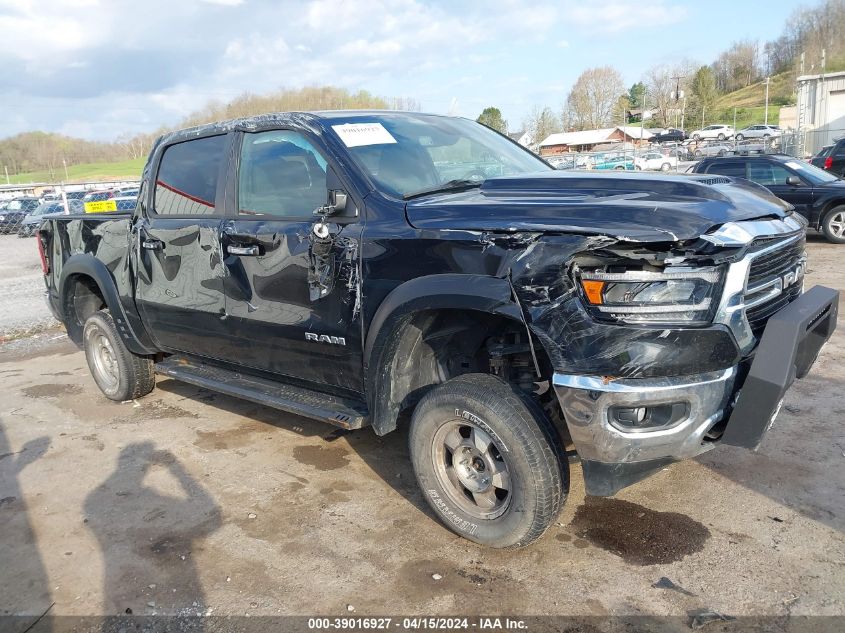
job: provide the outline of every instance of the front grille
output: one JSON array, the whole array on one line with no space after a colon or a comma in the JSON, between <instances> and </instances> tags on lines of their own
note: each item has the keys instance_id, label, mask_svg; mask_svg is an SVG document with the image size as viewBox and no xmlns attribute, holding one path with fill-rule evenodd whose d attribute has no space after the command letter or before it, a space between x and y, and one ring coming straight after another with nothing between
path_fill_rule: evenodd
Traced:
<instances>
[{"instance_id":1,"label":"front grille","mask_svg":"<svg viewBox=\"0 0 845 633\"><path fill-rule=\"evenodd\" d=\"M795 240L786 240L783 247L770 250L779 238L767 238L756 241L752 246L752 253L756 250L767 251L751 260L746 287L747 291L746 296L750 300L754 293L755 288L765 287L769 282L774 282L790 272L795 270L804 257L805 239ZM761 335L769 318L796 298L801 294L802 280L801 278L767 300L746 310L746 317L753 333L757 338Z\"/></svg>"}]
</instances>

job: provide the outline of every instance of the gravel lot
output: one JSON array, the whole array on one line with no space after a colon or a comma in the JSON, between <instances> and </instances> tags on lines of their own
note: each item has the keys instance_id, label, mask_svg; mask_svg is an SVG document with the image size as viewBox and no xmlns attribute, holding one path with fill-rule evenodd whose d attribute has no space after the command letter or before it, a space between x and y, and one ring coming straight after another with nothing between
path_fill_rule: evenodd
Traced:
<instances>
[{"instance_id":1,"label":"gravel lot","mask_svg":"<svg viewBox=\"0 0 845 633\"><path fill-rule=\"evenodd\" d=\"M40 615L152 614L279 615L459 614L676 615L683 630L688 614L705 609L735 616L773 616L766 631L792 630L788 615L840 616L809 621L817 630L841 630L845 613L845 411L844 324L824 350L811 375L793 387L778 421L757 454L722 446L696 460L678 463L611 499L585 498L579 467L573 465L570 497L558 523L536 545L515 552L484 549L455 536L433 519L415 485L402 431L380 439L367 429L349 433L165 379L142 401L117 404L103 398L91 379L82 353L54 332L3 343L0 348L0 613L23 615L16 630L23 632ZM10 237L0 242L0 332L50 326L41 294L37 255L31 241ZM808 285L822 283L845 290L841 248L810 236ZM740 630L718 621L705 631Z\"/></svg>"},{"instance_id":2,"label":"gravel lot","mask_svg":"<svg viewBox=\"0 0 845 633\"><path fill-rule=\"evenodd\" d=\"M3 299L0 303L0 341L34 334L59 325L49 312L44 301L44 283L35 238L19 238L15 235L0 235L0 295Z\"/></svg>"}]
</instances>

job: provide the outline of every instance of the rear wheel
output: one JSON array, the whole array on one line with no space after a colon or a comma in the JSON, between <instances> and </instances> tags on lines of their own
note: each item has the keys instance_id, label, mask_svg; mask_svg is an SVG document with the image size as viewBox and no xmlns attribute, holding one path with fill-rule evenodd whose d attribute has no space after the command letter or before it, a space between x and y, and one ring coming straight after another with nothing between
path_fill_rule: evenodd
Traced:
<instances>
[{"instance_id":1,"label":"rear wheel","mask_svg":"<svg viewBox=\"0 0 845 633\"><path fill-rule=\"evenodd\" d=\"M668 163L663 163L661 166L660 170L664 172L669 171L671 167L672 166Z\"/></svg>"},{"instance_id":2,"label":"rear wheel","mask_svg":"<svg viewBox=\"0 0 845 633\"><path fill-rule=\"evenodd\" d=\"M839 244L845 244L845 205L840 205L832 209L826 213L822 221L822 230L826 238L831 242Z\"/></svg>"},{"instance_id":3,"label":"rear wheel","mask_svg":"<svg viewBox=\"0 0 845 633\"><path fill-rule=\"evenodd\" d=\"M495 376L483 374L465 374L433 388L420 402L413 413L409 438L411 457L417 480L427 501L444 524L467 539L496 548L524 546L540 537L556 518L565 499L568 488L568 462L560 458L555 431L541 407L516 387Z\"/></svg>"},{"instance_id":4,"label":"rear wheel","mask_svg":"<svg viewBox=\"0 0 845 633\"><path fill-rule=\"evenodd\" d=\"M101 310L93 314L86 320L83 331L83 344L89 368L96 383L106 397L116 401L125 401L148 394L154 387L155 382L152 359L132 353L125 345L119 335L108 310Z\"/></svg>"},{"instance_id":5,"label":"rear wheel","mask_svg":"<svg viewBox=\"0 0 845 633\"><path fill-rule=\"evenodd\" d=\"M735 138L738 142L739 141L743 140L744 136L743 134L737 134Z\"/></svg>"},{"instance_id":6,"label":"rear wheel","mask_svg":"<svg viewBox=\"0 0 845 633\"><path fill-rule=\"evenodd\" d=\"M699 141L701 138L699 134L693 134L692 138L696 141Z\"/></svg>"},{"instance_id":7,"label":"rear wheel","mask_svg":"<svg viewBox=\"0 0 845 633\"><path fill-rule=\"evenodd\" d=\"M717 139L721 141L724 140L725 140L725 135L724 133L720 133L717 135Z\"/></svg>"}]
</instances>

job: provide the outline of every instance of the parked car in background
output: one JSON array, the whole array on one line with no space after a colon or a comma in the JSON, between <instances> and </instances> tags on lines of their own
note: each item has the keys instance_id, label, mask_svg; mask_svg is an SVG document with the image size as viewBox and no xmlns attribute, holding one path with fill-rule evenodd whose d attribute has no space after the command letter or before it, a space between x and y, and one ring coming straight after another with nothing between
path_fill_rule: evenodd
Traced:
<instances>
[{"instance_id":1,"label":"parked car in background","mask_svg":"<svg viewBox=\"0 0 845 633\"><path fill-rule=\"evenodd\" d=\"M695 146L692 152L693 158L697 159L702 157L723 156L727 155L733 152L734 150L733 146L723 143L706 143Z\"/></svg>"},{"instance_id":2,"label":"parked car in background","mask_svg":"<svg viewBox=\"0 0 845 633\"><path fill-rule=\"evenodd\" d=\"M44 201L28 214L22 221L17 232L19 238L29 237L33 236L43 220L43 216L52 213L65 213L64 203L60 200L58 201Z\"/></svg>"},{"instance_id":3,"label":"parked car in background","mask_svg":"<svg viewBox=\"0 0 845 633\"><path fill-rule=\"evenodd\" d=\"M733 137L735 133L733 126L719 124L715 124L694 131L690 134L690 138L694 140L714 139L721 140L725 140Z\"/></svg>"},{"instance_id":4,"label":"parked car in background","mask_svg":"<svg viewBox=\"0 0 845 633\"><path fill-rule=\"evenodd\" d=\"M633 156L629 155L617 154L619 155L599 155L593 158L593 164L592 168L598 170L635 170L635 165Z\"/></svg>"},{"instance_id":5,"label":"parked car in background","mask_svg":"<svg viewBox=\"0 0 845 633\"><path fill-rule=\"evenodd\" d=\"M139 192L139 188L133 188L129 189L119 189L116 193L116 197L128 197L137 198Z\"/></svg>"},{"instance_id":6,"label":"parked car in background","mask_svg":"<svg viewBox=\"0 0 845 633\"><path fill-rule=\"evenodd\" d=\"M735 133L735 139L739 141L745 138L767 138L780 136L782 134L782 130L777 126L771 125L763 125L761 124L749 126L740 130Z\"/></svg>"},{"instance_id":7,"label":"parked car in background","mask_svg":"<svg viewBox=\"0 0 845 633\"><path fill-rule=\"evenodd\" d=\"M821 230L829 241L845 245L845 181L830 173L792 157L783 155L766 155L762 156L739 156L701 160L693 169L694 173L716 174L747 179L765 187L776 196L793 205L798 213L804 216L812 228Z\"/></svg>"},{"instance_id":8,"label":"parked car in background","mask_svg":"<svg viewBox=\"0 0 845 633\"><path fill-rule=\"evenodd\" d=\"M734 153L745 155L753 153L763 153L770 150L769 141L766 139L753 139L751 140L743 140L739 141L734 144Z\"/></svg>"},{"instance_id":9,"label":"parked car in background","mask_svg":"<svg viewBox=\"0 0 845 633\"><path fill-rule=\"evenodd\" d=\"M845 177L845 136L841 139L837 140L834 144L823 147L810 161L813 165L840 177Z\"/></svg>"},{"instance_id":10,"label":"parked car in background","mask_svg":"<svg viewBox=\"0 0 845 633\"><path fill-rule=\"evenodd\" d=\"M548 156L543 158L554 168L563 170L568 169L573 169L575 166L575 158L572 156Z\"/></svg>"},{"instance_id":11,"label":"parked car in background","mask_svg":"<svg viewBox=\"0 0 845 633\"><path fill-rule=\"evenodd\" d=\"M653 143L676 142L683 142L687 137L684 131L676 128L669 128L656 134L649 140Z\"/></svg>"},{"instance_id":12,"label":"parked car in background","mask_svg":"<svg viewBox=\"0 0 845 633\"><path fill-rule=\"evenodd\" d=\"M677 169L678 164L678 160L677 156L665 155L659 152L649 152L634 159L635 164L637 169L644 170L651 170L668 171L671 169Z\"/></svg>"},{"instance_id":13,"label":"parked car in background","mask_svg":"<svg viewBox=\"0 0 845 633\"><path fill-rule=\"evenodd\" d=\"M5 234L16 233L27 214L36 208L40 203L39 198L26 196L27 197L19 197L9 200L6 206L0 213L0 234Z\"/></svg>"}]
</instances>

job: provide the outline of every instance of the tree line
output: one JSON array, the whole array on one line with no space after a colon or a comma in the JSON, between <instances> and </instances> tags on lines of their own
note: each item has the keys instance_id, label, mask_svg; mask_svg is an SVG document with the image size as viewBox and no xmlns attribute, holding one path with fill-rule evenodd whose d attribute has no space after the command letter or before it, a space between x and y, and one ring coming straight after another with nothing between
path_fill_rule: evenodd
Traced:
<instances>
[{"instance_id":1,"label":"tree line","mask_svg":"<svg viewBox=\"0 0 845 633\"><path fill-rule=\"evenodd\" d=\"M153 132L122 136L112 142L89 141L53 133L27 132L0 140L0 162L11 175L36 171L47 171L52 179L62 179L64 166L102 162L114 162L145 157L149 152L156 138L170 129L177 129L217 121L271 112L349 109L375 109L420 110L420 103L412 98L389 98L377 96L365 91L351 92L345 89L331 86L316 86L299 89L283 89L273 93L260 95L244 94L226 103L211 101L202 108L189 114L172 127L163 126Z\"/></svg>"}]
</instances>

